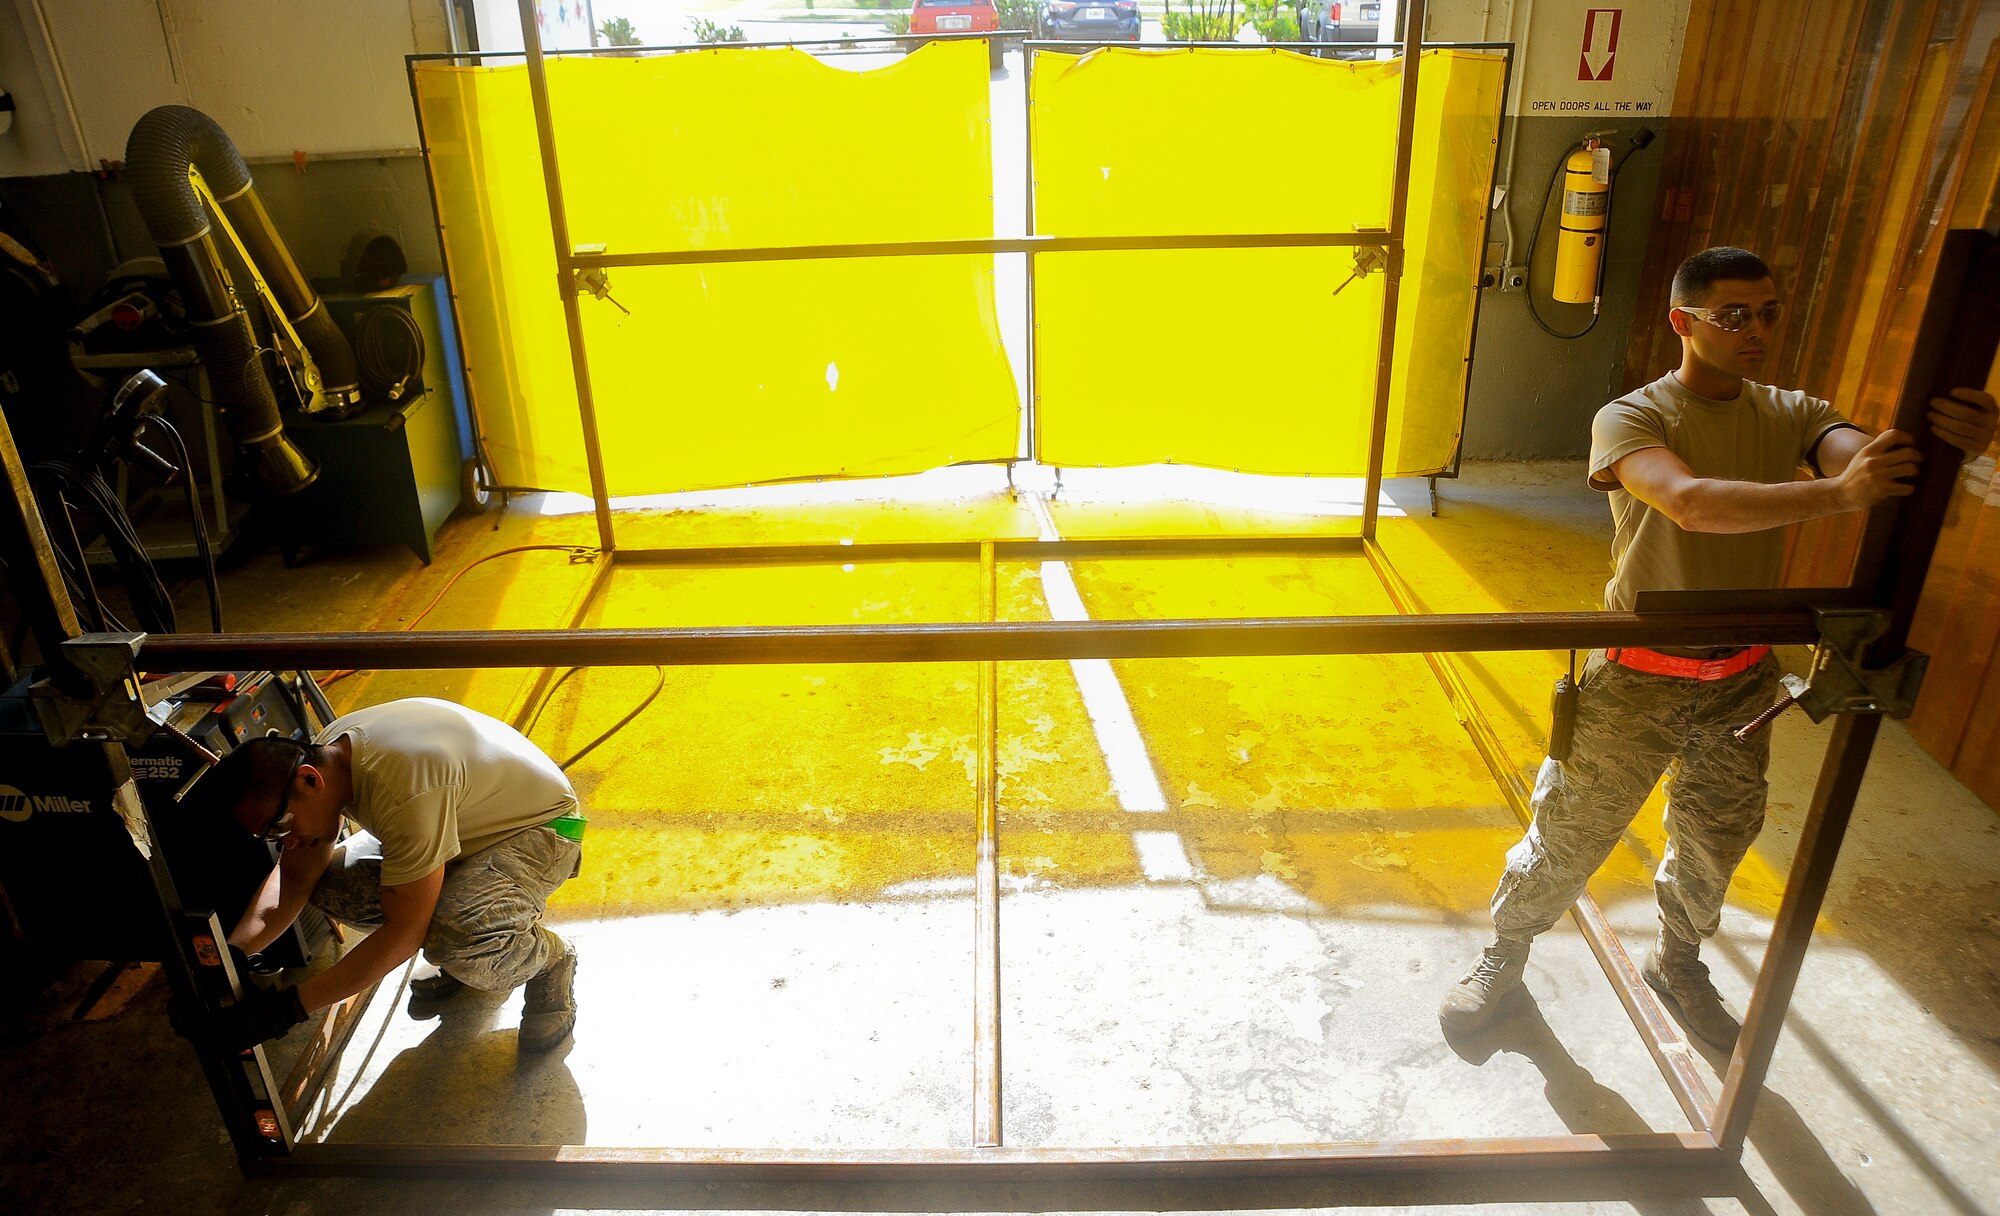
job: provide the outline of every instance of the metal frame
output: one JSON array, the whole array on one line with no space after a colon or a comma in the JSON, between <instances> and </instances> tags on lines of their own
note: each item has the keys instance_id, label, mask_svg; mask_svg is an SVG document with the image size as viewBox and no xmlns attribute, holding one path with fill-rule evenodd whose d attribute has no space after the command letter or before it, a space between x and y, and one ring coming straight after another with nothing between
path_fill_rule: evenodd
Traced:
<instances>
[{"instance_id":1,"label":"metal frame","mask_svg":"<svg viewBox=\"0 0 2000 1216\"><path fill-rule=\"evenodd\" d=\"M448 52L406 55L406 71L448 280L451 274L415 69L418 63L524 59L529 69L545 188L549 202L557 264L601 549L610 554L618 550L604 482L601 450L573 277L584 271L618 268L860 258L1025 254L1026 374L1023 409L1028 456L1034 458L1038 444L1038 342L1035 318L1035 266L1038 253L1384 246L1389 256L1380 343L1362 535L1372 538L1382 478L1382 438L1386 431L1416 92L1416 71L1407 72L1401 91L1389 229L1348 233L1288 233L1062 237L1036 234L1032 78L1036 50L1076 53L1100 48L1170 53L1206 48L1252 53L1286 50L1320 53L1328 44L1301 42L1245 44L1229 42L1095 42L1044 40L1023 36L1024 177L1025 235L940 241L883 242L617 253L578 253L570 242L543 64L548 57L691 53L729 49L770 49L808 46L858 49L895 44L1013 38L1018 32L896 36L581 49L545 52L523 16L524 51ZM1498 51L1510 66L1516 50L1512 42L1423 42L1340 44L1344 50L1397 50L1414 63L1412 49ZM1460 436L1448 468L1430 476L1457 476L1471 385L1468 375L1461 389ZM1492 222L1489 208L1482 209L1481 254ZM1499 117L1505 122L1511 71L1503 85ZM1475 287L1472 326L1476 335L1482 293ZM1133 537L1131 543L1142 550L1152 541ZM484 460L483 433L474 439ZM1007 460L1010 483L1017 458ZM1469 338L1464 362L1473 356ZM456 291L449 299L456 317Z\"/></svg>"},{"instance_id":2,"label":"metal frame","mask_svg":"<svg viewBox=\"0 0 2000 1216\"><path fill-rule=\"evenodd\" d=\"M538 1177L758 1181L1044 1181L1408 1173L1465 1174L1543 1170L1728 1167L1738 1159L1879 723L1844 714L1830 744L1758 980L1719 1098L1711 1098L1681 1039L1590 902L1573 912L1695 1130L1644 1134L1350 1142L1284 1146L1028 1149L1006 1148L1001 1137L994 664L1033 658L1424 653L1519 814L1525 796L1450 657L1451 652L1813 641L1818 635L1806 603L1855 598L1850 590L1765 596L1753 610L1085 622L994 622L994 572L997 561L1184 552L1360 549L1404 612L1412 599L1375 542L1372 504L1360 538L1178 538L1167 543L980 541L982 622L916 625L374 634L180 635L146 639L137 659L146 670L347 666L379 669L815 662L978 662L982 731L976 867L974 1143L961 1149L847 1152L477 1145L301 1144L282 1157L242 1150L246 1169L290 1173L434 1174L440 1171ZM1990 361L2000 330L2000 238L1981 232L1949 232L1895 424L1921 435L1927 397ZM1955 475L1954 450L1932 439L1923 490L1875 512L1855 585L1864 601L1891 606L1891 626L1867 654L1876 665L1899 657ZM523 25L571 340L587 424L593 419L571 272L588 265L640 264L579 258L569 249L546 92L529 0L522 0ZM784 546L760 552L769 561L962 560L971 545L896 546ZM594 435L586 428L604 557L571 614L574 627L606 584L617 561ZM1408 36L1393 229L1376 241L1399 251L1418 45ZM705 564L759 561L759 550L654 550L626 555L624 560ZM1378 495L1387 362L1382 364L1371 444L1369 503ZM1237 238L1235 245L1355 242L1296 237ZM322 1038L336 1043L353 1007L330 1020ZM1394 298L1384 311L1384 351L1393 351ZM1216 247L1224 242L1192 239L1136 247ZM232 1097L206 1062L226 1117ZM770 256L860 256L822 248ZM1407 29L1422 29L1422 0L1415 0ZM971 252L1012 247L997 241L967 243ZM1130 248L1127 241L1069 247Z\"/></svg>"},{"instance_id":3,"label":"metal frame","mask_svg":"<svg viewBox=\"0 0 2000 1216\"><path fill-rule=\"evenodd\" d=\"M1429 1175L1674 1168L1703 1194L1729 1194L1748 1128L1879 725L1877 717L1842 715L1829 747L1739 1040L1717 1096L1711 1095L1686 1045L1588 899L1572 911L1694 1130L1643 1134L1351 1142L1284 1146L1016 1149L1003 1145L999 1101L997 832L994 811L994 662L1026 659L1208 655L1424 653L1518 814L1526 815L1525 793L1450 656L1454 652L1640 644L1799 643L1818 636L1806 604L1890 604L1890 629L1870 648L1870 663L1884 665L1902 655L1908 622L1955 482L1956 451L1932 439L1919 494L1874 514L1854 587L1749 595L1740 610L1105 622L993 622L993 570L998 560L1033 560L1049 551L1105 557L1088 542L978 542L984 621L952 624L692 629L165 637L146 641L140 656L150 669L346 665L382 669L593 664L968 661L981 662L980 709L983 732L976 853L974 1143L962 1149L858 1152L462 1145L298 1145L290 1155L245 1161L272 1173L412 1175L451 1171L489 1175L689 1181L1010 1182L1407 1174ZM1949 232L1895 423L1922 435L1925 403L1935 390L1983 370L2000 340L2000 236ZM1372 539L1348 542L1370 561L1400 611L1415 607L1411 595ZM779 561L853 560L853 548L789 547L772 555ZM966 546L878 554L882 560L963 560ZM685 557L709 565L727 555L712 549ZM607 575L599 570L584 601Z\"/></svg>"}]
</instances>

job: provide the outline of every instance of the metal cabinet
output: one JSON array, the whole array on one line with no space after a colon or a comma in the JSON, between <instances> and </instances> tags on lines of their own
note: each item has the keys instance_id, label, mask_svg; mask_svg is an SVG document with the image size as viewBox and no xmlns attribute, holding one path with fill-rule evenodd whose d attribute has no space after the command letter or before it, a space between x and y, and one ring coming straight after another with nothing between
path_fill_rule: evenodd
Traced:
<instances>
[{"instance_id":1,"label":"metal cabinet","mask_svg":"<svg viewBox=\"0 0 2000 1216\"><path fill-rule=\"evenodd\" d=\"M425 348L421 371L394 401L373 398L363 414L337 423L291 414L285 424L299 446L321 465L316 483L280 503L282 551L288 565L296 561L301 550L310 545L399 543L408 545L426 565L432 560L432 543L439 525L460 504L463 466L471 454L468 407L443 279L423 276L382 291L362 294L326 293L323 297L331 315L356 345L369 312L380 307L403 310L416 320Z\"/></svg>"}]
</instances>

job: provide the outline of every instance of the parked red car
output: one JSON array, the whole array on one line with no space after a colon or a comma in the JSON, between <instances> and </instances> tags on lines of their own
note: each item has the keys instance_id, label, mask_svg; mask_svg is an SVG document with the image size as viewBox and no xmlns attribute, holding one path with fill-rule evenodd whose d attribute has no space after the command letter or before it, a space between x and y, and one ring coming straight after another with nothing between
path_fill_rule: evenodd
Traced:
<instances>
[{"instance_id":1,"label":"parked red car","mask_svg":"<svg viewBox=\"0 0 2000 1216\"><path fill-rule=\"evenodd\" d=\"M994 0L914 0L910 18L909 33L913 35L990 32L999 30L999 19ZM988 40L990 65L996 69L1001 66L1002 46L998 38Z\"/></svg>"}]
</instances>

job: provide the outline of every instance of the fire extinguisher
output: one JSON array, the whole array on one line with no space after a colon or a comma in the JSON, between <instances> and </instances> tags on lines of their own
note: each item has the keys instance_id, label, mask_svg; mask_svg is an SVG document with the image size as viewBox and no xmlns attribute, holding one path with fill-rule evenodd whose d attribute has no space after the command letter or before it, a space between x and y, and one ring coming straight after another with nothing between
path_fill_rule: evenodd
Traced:
<instances>
[{"instance_id":1,"label":"fire extinguisher","mask_svg":"<svg viewBox=\"0 0 2000 1216\"><path fill-rule=\"evenodd\" d=\"M1551 175L1537 215L1537 229L1530 238L1526 261L1532 274L1541 224L1547 215L1558 177L1564 179L1564 198L1558 222L1558 246L1552 299L1559 302L1592 304L1591 320L1581 329L1570 334L1555 330L1538 314L1532 282L1526 284L1525 301L1532 318L1544 332L1561 339L1578 339L1592 330L1601 314L1599 304L1613 188L1618 169L1633 153L1651 144L1655 132L1642 127L1631 139L1631 146L1615 160L1599 138L1612 132L1593 133L1566 149Z\"/></svg>"},{"instance_id":2,"label":"fire extinguisher","mask_svg":"<svg viewBox=\"0 0 2000 1216\"><path fill-rule=\"evenodd\" d=\"M1567 303L1590 303L1597 297L1610 193L1610 155L1595 139L1589 139L1583 148L1571 153L1564 162L1564 184L1552 298Z\"/></svg>"}]
</instances>

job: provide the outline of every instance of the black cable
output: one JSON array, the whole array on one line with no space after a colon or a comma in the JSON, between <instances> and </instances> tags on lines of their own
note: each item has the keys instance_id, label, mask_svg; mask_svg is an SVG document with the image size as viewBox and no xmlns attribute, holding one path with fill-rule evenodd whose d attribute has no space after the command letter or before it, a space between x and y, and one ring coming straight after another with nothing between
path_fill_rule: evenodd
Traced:
<instances>
[{"instance_id":1,"label":"black cable","mask_svg":"<svg viewBox=\"0 0 2000 1216\"><path fill-rule=\"evenodd\" d=\"M209 601L212 632L223 633L224 629L215 557L195 483L194 472L188 448L176 427L160 415L145 415L140 421L140 431L148 424L158 426L166 435L182 471L183 488L194 539L202 566L203 578Z\"/></svg>"},{"instance_id":2,"label":"black cable","mask_svg":"<svg viewBox=\"0 0 2000 1216\"><path fill-rule=\"evenodd\" d=\"M1553 193L1556 179L1565 172L1569 155L1588 144L1580 139L1564 150L1555 163L1528 245L1524 273L1523 290L1531 317L1545 333L1562 340L1573 340L1583 337L1594 328L1601 314L1601 307L1594 305L1591 320L1583 329L1573 334L1563 334L1553 329L1541 318L1535 305L1532 287L1534 253ZM1635 153L1650 145L1655 137L1652 129L1642 127L1633 137L1625 153L1614 161L1609 170L1604 197L1604 232L1606 245L1599 257L1593 295L1601 301L1604 280L1608 263L1608 240L1617 180L1625 162Z\"/></svg>"},{"instance_id":3,"label":"black cable","mask_svg":"<svg viewBox=\"0 0 2000 1216\"><path fill-rule=\"evenodd\" d=\"M559 765L565 771L585 757L645 711L663 691L665 679L664 667L655 665L656 679L655 687L640 703L617 722Z\"/></svg>"},{"instance_id":4,"label":"black cable","mask_svg":"<svg viewBox=\"0 0 2000 1216\"><path fill-rule=\"evenodd\" d=\"M52 557L80 626L87 631L100 632L107 630L107 612L89 575L71 515L71 508L60 487L45 478L38 483L31 468L30 479L39 510L46 522Z\"/></svg>"},{"instance_id":5,"label":"black cable","mask_svg":"<svg viewBox=\"0 0 2000 1216\"><path fill-rule=\"evenodd\" d=\"M147 632L175 633L174 605L128 515L112 490L96 472L59 460L44 460L31 467L31 476L54 486L66 520L72 507L67 494L76 494L78 502L93 514L124 581L139 628ZM106 622L114 619L98 598L87 572L87 562L79 540L72 537L73 552L63 560L77 562L76 574L90 590L90 599Z\"/></svg>"},{"instance_id":6,"label":"black cable","mask_svg":"<svg viewBox=\"0 0 2000 1216\"><path fill-rule=\"evenodd\" d=\"M657 698L664 688L665 676L664 667L656 665L654 669L657 677L655 686L641 702L609 728L595 737L581 749L559 763L559 768L566 771L593 751L646 710ZM584 667L573 667L565 670L550 687L542 699L523 734L530 737L546 707L552 703L556 693L567 680L578 672L589 669Z\"/></svg>"},{"instance_id":7,"label":"black cable","mask_svg":"<svg viewBox=\"0 0 2000 1216\"><path fill-rule=\"evenodd\" d=\"M1560 340L1576 340L1586 335L1596 326L1602 310L1594 307L1590 321L1576 333L1562 333L1551 327L1540 315L1535 303L1532 281L1535 254L1540 232L1545 223L1557 179L1566 172L1568 158L1576 151L1586 146L1587 141L1579 140L1570 145L1557 157L1540 206L1536 213L1536 224L1531 233L1525 259L1523 291L1531 318L1547 334ZM1610 218L1610 186L1607 182L1605 214L1607 231ZM1598 281L1601 288L1605 259L1600 256L1598 268Z\"/></svg>"},{"instance_id":8,"label":"black cable","mask_svg":"<svg viewBox=\"0 0 2000 1216\"><path fill-rule=\"evenodd\" d=\"M337 716L324 692L309 670L300 669L297 674L304 695L318 717L322 728L331 725Z\"/></svg>"},{"instance_id":9,"label":"black cable","mask_svg":"<svg viewBox=\"0 0 2000 1216\"><path fill-rule=\"evenodd\" d=\"M559 762L558 768L566 771L604 743L650 707L664 689L665 675L664 667L655 665L656 685L638 705L568 758ZM461 568L450 577L429 603L404 628L411 629L441 603L447 593L472 569L489 560L519 552L543 550L565 550L575 553L590 551L584 547L572 545L540 544L509 548L482 557ZM531 737L543 713L553 701L556 694L570 678L588 667L572 667L564 670L541 697L522 732L524 737ZM319 685L332 683L352 673L352 668L331 673L324 681L311 683L312 691L323 704L325 699ZM301 676L309 682L313 681L310 672L301 671ZM326 713L332 713L329 704Z\"/></svg>"},{"instance_id":10,"label":"black cable","mask_svg":"<svg viewBox=\"0 0 2000 1216\"><path fill-rule=\"evenodd\" d=\"M421 375L426 355L425 339L421 328L409 311L389 305L378 305L364 314L357 331L356 355L363 380L391 401L400 400L406 388ZM392 329L401 333L400 351L392 353L390 340L385 334Z\"/></svg>"},{"instance_id":11,"label":"black cable","mask_svg":"<svg viewBox=\"0 0 2000 1216\"><path fill-rule=\"evenodd\" d=\"M522 732L524 736L531 736L543 712L553 700L555 694L568 679L584 668L572 667L566 669L554 682L543 696L527 726Z\"/></svg>"}]
</instances>

